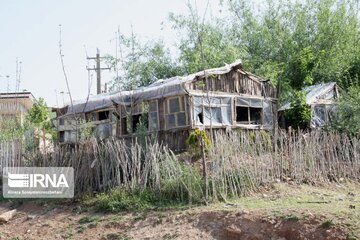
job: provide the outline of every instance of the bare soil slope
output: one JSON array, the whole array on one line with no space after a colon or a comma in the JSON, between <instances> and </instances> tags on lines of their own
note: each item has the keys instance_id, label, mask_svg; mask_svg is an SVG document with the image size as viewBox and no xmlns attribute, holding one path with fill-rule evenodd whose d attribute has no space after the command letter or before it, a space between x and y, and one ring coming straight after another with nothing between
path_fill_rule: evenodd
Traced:
<instances>
[{"instance_id":1,"label":"bare soil slope","mask_svg":"<svg viewBox=\"0 0 360 240\"><path fill-rule=\"evenodd\" d=\"M322 187L300 186L285 184L276 184L270 189L265 190L261 193L227 203L214 204L210 206L171 210L123 213L111 214L97 213L90 209L82 209L78 204L61 204L54 202L45 203L25 202L17 206L18 213L7 223L0 225L0 239L158 239L272 239L356 239L360 207L360 188L358 184L331 185ZM14 203L5 202L0 204L0 213L14 207Z\"/></svg>"}]
</instances>

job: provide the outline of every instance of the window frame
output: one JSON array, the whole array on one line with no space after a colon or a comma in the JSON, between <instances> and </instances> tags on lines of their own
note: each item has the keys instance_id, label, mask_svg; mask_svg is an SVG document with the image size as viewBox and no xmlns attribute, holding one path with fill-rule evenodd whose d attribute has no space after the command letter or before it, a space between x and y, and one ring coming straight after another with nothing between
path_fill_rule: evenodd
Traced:
<instances>
[{"instance_id":1,"label":"window frame","mask_svg":"<svg viewBox=\"0 0 360 240\"><path fill-rule=\"evenodd\" d=\"M165 109L164 114L164 120L165 130L169 130L174 129L181 128L185 127L189 125L188 115L187 112L186 99L185 95L181 95L179 96L174 96L166 98L164 102L165 107L163 108ZM179 111L177 112L171 112L170 109L170 101L175 100L173 99L177 99L179 104ZM175 121L175 126L172 126L170 127L167 120L169 115L174 115ZM179 120L178 115L180 115L181 114L185 114L185 124L183 125L179 125Z\"/></svg>"},{"instance_id":2,"label":"window frame","mask_svg":"<svg viewBox=\"0 0 360 240\"><path fill-rule=\"evenodd\" d=\"M258 126L263 125L264 106L263 106L264 104L262 99L255 99L261 101L262 105L261 107L259 106L251 106L250 102L249 104L247 105L243 104L239 104L238 105L237 100L239 97L235 97L234 105L235 109L234 114L235 112L234 121L236 125L247 125ZM247 108L248 115L248 119L247 123L243 122L238 122L237 119L237 107ZM251 110L249 109L259 109L260 111L260 119L259 117L260 123L256 124L252 123L251 118ZM251 98L250 98L246 100L248 101L251 102Z\"/></svg>"}]
</instances>

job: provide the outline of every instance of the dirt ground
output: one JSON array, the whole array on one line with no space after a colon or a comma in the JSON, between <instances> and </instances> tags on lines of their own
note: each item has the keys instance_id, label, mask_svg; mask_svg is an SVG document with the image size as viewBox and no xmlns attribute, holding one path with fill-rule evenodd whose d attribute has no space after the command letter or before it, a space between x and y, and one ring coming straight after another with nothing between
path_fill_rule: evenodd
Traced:
<instances>
[{"instance_id":1,"label":"dirt ground","mask_svg":"<svg viewBox=\"0 0 360 240\"><path fill-rule=\"evenodd\" d=\"M300 186L288 184L276 184L270 188L256 194L236 200L230 200L226 203L213 204L209 206L198 206L190 208L158 211L134 212L111 214L97 213L90 209L82 209L79 204L62 203L54 202L31 202L27 201L21 204L14 204L14 202L6 202L0 203L0 213L16 207L18 213L7 223L0 225L0 239L102 239L106 240L125 239L246 239L256 240L265 239L274 240L297 239L357 239L358 229L360 218L360 184L333 184L329 186L315 187L306 185Z\"/></svg>"}]
</instances>

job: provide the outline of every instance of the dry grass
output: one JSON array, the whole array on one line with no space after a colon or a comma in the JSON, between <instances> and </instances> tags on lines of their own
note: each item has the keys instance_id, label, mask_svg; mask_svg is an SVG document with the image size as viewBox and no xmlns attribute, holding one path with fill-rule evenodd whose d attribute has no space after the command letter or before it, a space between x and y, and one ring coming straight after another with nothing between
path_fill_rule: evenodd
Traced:
<instances>
[{"instance_id":1,"label":"dry grass","mask_svg":"<svg viewBox=\"0 0 360 240\"><path fill-rule=\"evenodd\" d=\"M217 134L212 146L207 154L207 164L209 175L209 195L211 199L223 201L248 195L259 190L263 186L269 186L272 182L289 181L297 184L302 183L315 184L341 181L347 179L358 181L360 174L360 148L359 139L338 134L321 131L303 132L280 132L275 150L273 146L273 140L269 133L262 131L251 132L247 131L234 131L229 134ZM35 153L27 160L27 166L72 166L75 170L75 179L76 193L83 194L95 191L105 192L115 188L119 188L128 193L141 195L144 191L151 192L155 200L167 202L172 201L191 204L202 202L204 197L203 182L200 172L199 164L193 163L190 156L184 157L180 160L165 146L149 141L145 144L139 144L135 139L130 146L121 140L111 139L104 141L93 139L87 142L79 144L74 147L59 147L47 154Z\"/></svg>"}]
</instances>

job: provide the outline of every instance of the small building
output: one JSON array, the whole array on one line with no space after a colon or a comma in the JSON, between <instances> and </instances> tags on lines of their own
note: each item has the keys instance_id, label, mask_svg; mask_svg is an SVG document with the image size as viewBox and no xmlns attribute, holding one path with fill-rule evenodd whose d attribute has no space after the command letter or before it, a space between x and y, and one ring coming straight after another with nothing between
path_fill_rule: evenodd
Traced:
<instances>
[{"instance_id":1,"label":"small building","mask_svg":"<svg viewBox=\"0 0 360 240\"><path fill-rule=\"evenodd\" d=\"M13 137L5 134L24 124L26 115L28 111L33 105L35 97L29 92L14 92L12 93L0 93L0 168L12 166L19 166L21 162L21 156L23 152L23 148L22 141ZM1 171L0 174L1 177Z\"/></svg>"},{"instance_id":2,"label":"small building","mask_svg":"<svg viewBox=\"0 0 360 240\"><path fill-rule=\"evenodd\" d=\"M182 150L186 148L185 142L192 130L197 129L211 129L215 131L230 131L234 129L263 129L268 130L272 129L274 120L273 110L276 103L275 94L275 89L270 82L244 70L240 61L219 68L210 69L186 76L160 80L146 87L132 91L124 91L97 95L84 100L76 101L69 105L57 110L57 127L60 143L74 143L82 138L81 132L90 127L93 133L100 138L113 137L128 139L138 135L140 123L145 126L147 133L156 136L159 141L165 143L174 150Z\"/></svg>"},{"instance_id":3,"label":"small building","mask_svg":"<svg viewBox=\"0 0 360 240\"><path fill-rule=\"evenodd\" d=\"M24 124L25 116L28 111L33 105L35 99L33 95L29 92L14 92L12 93L0 93L0 120L19 121L20 124Z\"/></svg>"},{"instance_id":4,"label":"small building","mask_svg":"<svg viewBox=\"0 0 360 240\"><path fill-rule=\"evenodd\" d=\"M339 88L335 82L331 82L327 83L323 83L306 87L302 90L306 95L306 103L311 109L311 120L309 123L309 127L313 129L317 128L321 128L325 126L331 122L334 116L335 112L336 104L336 100L339 96ZM286 110L291 109L291 105L290 102L285 102L279 109L279 115L280 123L281 127L287 127L285 115Z\"/></svg>"}]
</instances>

